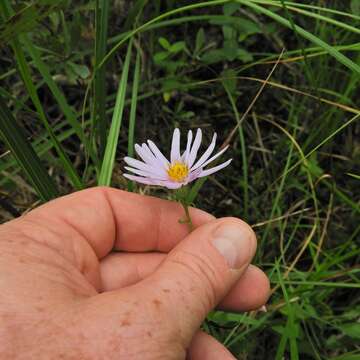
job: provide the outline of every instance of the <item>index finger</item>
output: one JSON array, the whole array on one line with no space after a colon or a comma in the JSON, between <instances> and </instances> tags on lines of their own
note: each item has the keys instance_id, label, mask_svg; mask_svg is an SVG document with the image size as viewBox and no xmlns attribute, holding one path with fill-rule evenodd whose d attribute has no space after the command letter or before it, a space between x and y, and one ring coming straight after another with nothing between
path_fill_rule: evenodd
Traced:
<instances>
[{"instance_id":1,"label":"index finger","mask_svg":"<svg viewBox=\"0 0 360 360\"><path fill-rule=\"evenodd\" d=\"M106 187L96 187L74 193L54 200L34 210L26 216L40 218L49 225L54 224L58 229L72 227L90 244L99 258L105 257L113 248L118 250L139 252L150 251L168 252L189 233L188 225L179 222L184 216L184 210L178 203L149 196L146 196ZM195 228L214 219L212 215L198 209L190 208L190 215Z\"/></svg>"}]
</instances>

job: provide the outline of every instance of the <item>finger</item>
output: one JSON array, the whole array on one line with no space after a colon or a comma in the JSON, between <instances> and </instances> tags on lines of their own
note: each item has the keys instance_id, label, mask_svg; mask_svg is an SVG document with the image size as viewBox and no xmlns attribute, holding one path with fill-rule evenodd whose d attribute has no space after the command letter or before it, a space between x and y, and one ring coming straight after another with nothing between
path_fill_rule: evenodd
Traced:
<instances>
[{"instance_id":1,"label":"finger","mask_svg":"<svg viewBox=\"0 0 360 360\"><path fill-rule=\"evenodd\" d=\"M100 270L102 282L102 291L111 291L133 285L144 279L154 272L161 262L165 259L166 255L162 253L125 253L120 252L116 253L111 253L102 260L100 264Z\"/></svg>"},{"instance_id":2,"label":"finger","mask_svg":"<svg viewBox=\"0 0 360 360\"><path fill-rule=\"evenodd\" d=\"M224 346L215 339L209 335L201 331L199 331L194 337L192 341L188 350L187 360L232 360L236 359Z\"/></svg>"},{"instance_id":3,"label":"finger","mask_svg":"<svg viewBox=\"0 0 360 360\"><path fill-rule=\"evenodd\" d=\"M252 230L247 224L236 218L224 218L212 221L196 229L174 248L158 267L154 273L141 282L137 284L137 288L142 286L144 297L156 305L178 326L185 345L192 337L206 316L225 296L239 279L248 266L256 250L256 239Z\"/></svg>"},{"instance_id":4,"label":"finger","mask_svg":"<svg viewBox=\"0 0 360 360\"><path fill-rule=\"evenodd\" d=\"M178 223L183 216L183 209L178 203L104 187L96 187L65 196L52 201L36 209L19 219L19 222L31 221L38 222L41 226L61 230L60 234L69 229L73 230L72 236L57 236L59 244L62 247L69 243L69 247L74 246L74 238L78 239L80 237L89 243L99 258L104 257L114 247L118 249L129 251L142 251L155 250L167 252L171 249L189 232L186 224ZM190 214L195 227L196 227L215 218L200 210L192 208Z\"/></svg>"},{"instance_id":5,"label":"finger","mask_svg":"<svg viewBox=\"0 0 360 360\"><path fill-rule=\"evenodd\" d=\"M240 279L221 302L219 308L224 310L237 311L245 311L256 310L267 303L270 295L270 283L268 278L263 271L253 265L249 265L249 266Z\"/></svg>"},{"instance_id":6,"label":"finger","mask_svg":"<svg viewBox=\"0 0 360 360\"><path fill-rule=\"evenodd\" d=\"M151 275L165 258L166 254L156 253L140 254L118 253L113 253L103 259L100 265L103 291L110 291L133 285ZM217 307L219 309L233 311L248 311L258 309L267 302L270 292L269 281L267 277L260 269L253 265L249 265L245 272L226 296L221 301Z\"/></svg>"}]
</instances>

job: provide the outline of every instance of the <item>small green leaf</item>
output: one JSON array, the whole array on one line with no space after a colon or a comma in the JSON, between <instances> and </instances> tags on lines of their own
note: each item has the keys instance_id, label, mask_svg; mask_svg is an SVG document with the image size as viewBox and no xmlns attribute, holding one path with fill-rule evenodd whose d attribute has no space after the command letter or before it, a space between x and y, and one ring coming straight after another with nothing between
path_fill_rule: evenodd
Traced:
<instances>
[{"instance_id":1,"label":"small green leaf","mask_svg":"<svg viewBox=\"0 0 360 360\"><path fill-rule=\"evenodd\" d=\"M176 53L185 49L186 46L184 41L180 41L178 42L177 42L171 45L171 48L170 46L169 50L171 53Z\"/></svg>"},{"instance_id":2,"label":"small green leaf","mask_svg":"<svg viewBox=\"0 0 360 360\"><path fill-rule=\"evenodd\" d=\"M228 2L230 3L226 3L223 7L223 11L224 15L228 16L233 14L234 13L239 9L241 5L239 3L233 2Z\"/></svg>"},{"instance_id":3,"label":"small green leaf","mask_svg":"<svg viewBox=\"0 0 360 360\"><path fill-rule=\"evenodd\" d=\"M174 90L181 89L179 88L184 89L184 79L178 79L174 77L172 78L166 78L162 83L162 91L166 92L170 92Z\"/></svg>"},{"instance_id":4,"label":"small green leaf","mask_svg":"<svg viewBox=\"0 0 360 360\"><path fill-rule=\"evenodd\" d=\"M205 55L203 55L201 58L202 61L208 64L210 64L226 60L226 55L223 49L213 49L203 54Z\"/></svg>"},{"instance_id":5,"label":"small green leaf","mask_svg":"<svg viewBox=\"0 0 360 360\"><path fill-rule=\"evenodd\" d=\"M83 79L85 79L89 77L90 76L90 72L89 68L85 65L78 64L69 61L68 64L74 73Z\"/></svg>"},{"instance_id":6,"label":"small green leaf","mask_svg":"<svg viewBox=\"0 0 360 360\"><path fill-rule=\"evenodd\" d=\"M203 28L200 28L197 33L196 35L195 52L196 53L198 53L201 49L205 43L206 39L205 37L205 33Z\"/></svg>"},{"instance_id":7,"label":"small green leaf","mask_svg":"<svg viewBox=\"0 0 360 360\"><path fill-rule=\"evenodd\" d=\"M238 48L236 54L237 52L237 58L243 62L245 62L244 63L253 61L253 57L251 53L242 48Z\"/></svg>"},{"instance_id":8,"label":"small green leaf","mask_svg":"<svg viewBox=\"0 0 360 360\"><path fill-rule=\"evenodd\" d=\"M170 56L170 53L168 52L163 51L155 53L153 59L154 57L154 62L158 64L162 62Z\"/></svg>"},{"instance_id":9,"label":"small green leaf","mask_svg":"<svg viewBox=\"0 0 360 360\"><path fill-rule=\"evenodd\" d=\"M236 38L236 30L231 26L224 25L222 28L223 33L225 41L226 40L231 40Z\"/></svg>"},{"instance_id":10,"label":"small green leaf","mask_svg":"<svg viewBox=\"0 0 360 360\"><path fill-rule=\"evenodd\" d=\"M258 24L250 20L246 19L242 17L238 17L236 22L234 25L239 32L244 32L249 34L256 33L260 33L261 31L261 29Z\"/></svg>"},{"instance_id":11,"label":"small green leaf","mask_svg":"<svg viewBox=\"0 0 360 360\"><path fill-rule=\"evenodd\" d=\"M226 57L227 60L232 61L236 59L237 57L238 44L236 40L234 39L230 39L232 40L228 40L224 41L224 53Z\"/></svg>"},{"instance_id":12,"label":"small green leaf","mask_svg":"<svg viewBox=\"0 0 360 360\"><path fill-rule=\"evenodd\" d=\"M360 323L354 322L352 323L350 323L344 324L338 327L342 330L342 332L345 334L350 337L354 339L360 339Z\"/></svg>"},{"instance_id":13,"label":"small green leaf","mask_svg":"<svg viewBox=\"0 0 360 360\"><path fill-rule=\"evenodd\" d=\"M222 81L223 85L227 90L229 92L232 94L234 94L236 90L237 86L237 73L235 70L231 69L227 69L223 71L221 75L222 77Z\"/></svg>"},{"instance_id":14,"label":"small green leaf","mask_svg":"<svg viewBox=\"0 0 360 360\"><path fill-rule=\"evenodd\" d=\"M166 38L162 37L161 36L158 40L159 44L166 50L169 50L171 46L171 45Z\"/></svg>"},{"instance_id":15,"label":"small green leaf","mask_svg":"<svg viewBox=\"0 0 360 360\"><path fill-rule=\"evenodd\" d=\"M262 33L262 31L258 25L256 23L246 19L242 18L236 23L236 28L239 34L238 41L244 41L248 36L259 33Z\"/></svg>"},{"instance_id":16,"label":"small green leaf","mask_svg":"<svg viewBox=\"0 0 360 360\"><path fill-rule=\"evenodd\" d=\"M360 15L360 1L358 0L352 0L350 5L352 13L356 15Z\"/></svg>"}]
</instances>

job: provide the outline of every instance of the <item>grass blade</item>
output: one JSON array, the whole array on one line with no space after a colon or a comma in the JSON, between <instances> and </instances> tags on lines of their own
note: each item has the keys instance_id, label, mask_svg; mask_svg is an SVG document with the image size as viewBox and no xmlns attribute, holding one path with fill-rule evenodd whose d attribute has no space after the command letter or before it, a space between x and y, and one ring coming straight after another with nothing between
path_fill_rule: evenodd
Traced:
<instances>
[{"instance_id":1,"label":"grass blade","mask_svg":"<svg viewBox=\"0 0 360 360\"><path fill-rule=\"evenodd\" d=\"M297 33L306 39L316 44L322 48L330 55L337 59L341 63L354 72L360 75L360 66L341 53L333 47L322 40L316 36L305 30L301 27L297 25L292 25L290 21L279 15L269 10L250 1L246 0L236 0L236 1L253 9L271 18L290 29L294 29Z\"/></svg>"},{"instance_id":2,"label":"grass blade","mask_svg":"<svg viewBox=\"0 0 360 360\"><path fill-rule=\"evenodd\" d=\"M132 93L129 124L128 145L128 156L134 157L134 137L136 118L137 101L139 84L141 68L140 59L140 51L137 47L137 52L135 66ZM128 181L128 190L131 191L133 190L134 186L132 181Z\"/></svg>"},{"instance_id":3,"label":"grass blade","mask_svg":"<svg viewBox=\"0 0 360 360\"><path fill-rule=\"evenodd\" d=\"M149 28L151 25L156 23L165 18L178 14L178 13L205 7L209 7L224 4L230 1L228 0L212 0L210 1L202 2L194 4L187 5L167 12L160 15L152 19L133 30L126 33L126 35L112 47L99 65L101 68L115 53L127 40L131 38L136 34Z\"/></svg>"},{"instance_id":4,"label":"grass blade","mask_svg":"<svg viewBox=\"0 0 360 360\"><path fill-rule=\"evenodd\" d=\"M96 0L95 17L96 26L95 51L95 66L94 91L94 109L93 113L94 129L96 129L99 139L99 156L102 157L104 153L106 142L106 136L108 125L106 114L106 71L105 66L98 68L99 65L106 54L107 36L108 26L109 0Z\"/></svg>"},{"instance_id":5,"label":"grass blade","mask_svg":"<svg viewBox=\"0 0 360 360\"><path fill-rule=\"evenodd\" d=\"M108 137L105 152L102 163L101 170L99 175L98 184L103 185L109 186L111 182L112 173L114 165L117 146L122 120L123 111L125 104L125 99L128 76L132 45L132 38L129 43L127 52L119 85L114 109L112 119L111 126Z\"/></svg>"},{"instance_id":6,"label":"grass blade","mask_svg":"<svg viewBox=\"0 0 360 360\"><path fill-rule=\"evenodd\" d=\"M35 66L42 76L45 82L49 88L57 103L61 111L69 124L74 130L74 131L77 136L81 141L85 148L85 149L95 163L97 163L97 158L94 153L93 149L88 140L85 136L82 126L75 111L68 103L62 91L53 79L48 67L41 58L40 54L36 47L33 46L26 36L21 36L21 40L24 44L26 48L33 60Z\"/></svg>"},{"instance_id":7,"label":"grass blade","mask_svg":"<svg viewBox=\"0 0 360 360\"><path fill-rule=\"evenodd\" d=\"M25 7L4 22L0 27L0 44L8 42L15 38L22 33L32 30L41 20L59 7L59 5L65 0L52 0L51 6L48 1L41 0L43 1L38 1Z\"/></svg>"},{"instance_id":8,"label":"grass blade","mask_svg":"<svg viewBox=\"0 0 360 360\"><path fill-rule=\"evenodd\" d=\"M241 153L242 164L243 176L243 193L244 199L243 197L244 218L247 219L248 215L249 196L248 165L246 151L246 146L244 133L243 128L235 100L225 81L223 81L223 85L228 96L232 109L234 113L236 122L238 129L240 143Z\"/></svg>"},{"instance_id":9,"label":"grass blade","mask_svg":"<svg viewBox=\"0 0 360 360\"><path fill-rule=\"evenodd\" d=\"M50 136L51 141L52 141L70 181L76 189L80 189L83 187L82 183L73 166L56 137L48 121L38 96L36 88L32 81L31 77L30 68L27 62L19 41L15 38L11 43L19 67L19 71L27 89L30 97L37 111L39 117L43 123ZM5 16L11 14L12 11L9 2L6 0L0 6L4 12ZM25 37L22 38L31 49L30 42L26 41Z\"/></svg>"},{"instance_id":10,"label":"grass blade","mask_svg":"<svg viewBox=\"0 0 360 360\"><path fill-rule=\"evenodd\" d=\"M17 123L0 94L0 134L20 166L26 174L39 196L44 201L48 201L58 196L58 193L55 184L48 174L34 150L27 140L25 135L21 127L17 125Z\"/></svg>"}]
</instances>

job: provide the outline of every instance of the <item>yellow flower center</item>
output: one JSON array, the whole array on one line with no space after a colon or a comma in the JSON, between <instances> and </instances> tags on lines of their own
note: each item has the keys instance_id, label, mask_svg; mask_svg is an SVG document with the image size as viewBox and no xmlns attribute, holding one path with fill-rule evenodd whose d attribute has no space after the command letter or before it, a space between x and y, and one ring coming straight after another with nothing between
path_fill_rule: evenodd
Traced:
<instances>
[{"instance_id":1,"label":"yellow flower center","mask_svg":"<svg viewBox=\"0 0 360 360\"><path fill-rule=\"evenodd\" d=\"M171 164L167 171L169 178L173 181L177 182L181 182L187 177L189 173L189 169L188 166L183 163L179 162L175 162L174 164Z\"/></svg>"}]
</instances>

